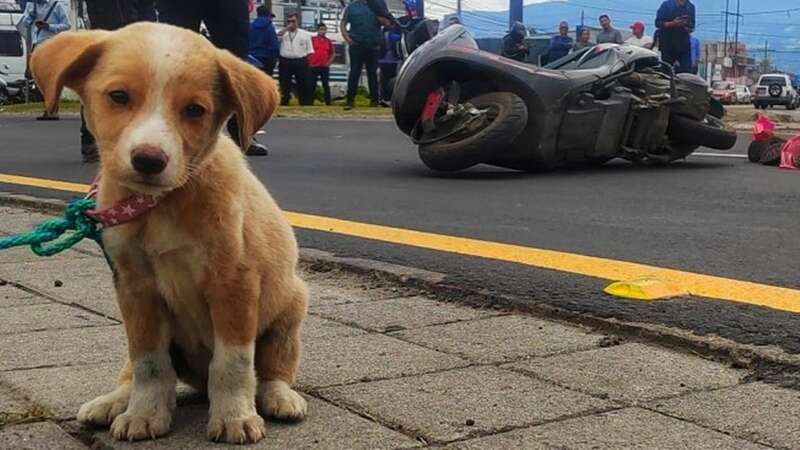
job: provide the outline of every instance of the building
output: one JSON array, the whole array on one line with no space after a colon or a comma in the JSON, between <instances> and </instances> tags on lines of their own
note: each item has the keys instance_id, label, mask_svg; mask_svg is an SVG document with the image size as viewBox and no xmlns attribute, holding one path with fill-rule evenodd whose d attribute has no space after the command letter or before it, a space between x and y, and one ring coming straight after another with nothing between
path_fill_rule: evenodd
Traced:
<instances>
[{"instance_id":1,"label":"building","mask_svg":"<svg viewBox=\"0 0 800 450\"><path fill-rule=\"evenodd\" d=\"M728 42L727 47L724 41L706 41L701 43L700 60L700 75L709 81L732 81L736 84L752 85L757 77L755 72L757 68L755 59L749 56L746 45L742 43Z\"/></svg>"}]
</instances>

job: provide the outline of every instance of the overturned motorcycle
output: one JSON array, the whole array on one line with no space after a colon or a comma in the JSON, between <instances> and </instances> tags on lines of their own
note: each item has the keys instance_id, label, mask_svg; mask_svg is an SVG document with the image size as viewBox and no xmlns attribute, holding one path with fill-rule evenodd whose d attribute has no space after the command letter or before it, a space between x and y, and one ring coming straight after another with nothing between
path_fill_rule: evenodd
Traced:
<instances>
[{"instance_id":1,"label":"overturned motorcycle","mask_svg":"<svg viewBox=\"0 0 800 450\"><path fill-rule=\"evenodd\" d=\"M482 163L526 171L547 170L568 165L598 165L618 157L634 162L652 162L667 163L687 156L700 146L726 150L735 145L736 133L726 129L720 120L724 112L721 104L710 97L706 81L694 75L673 73L672 67L661 62L655 52L637 47L603 44L573 53L542 68L511 60L479 49L475 41L461 25L454 25L422 43L413 32L405 35L403 44L410 50L394 84L393 111L397 126L418 145L420 158L429 168L440 171L456 171Z\"/></svg>"}]
</instances>

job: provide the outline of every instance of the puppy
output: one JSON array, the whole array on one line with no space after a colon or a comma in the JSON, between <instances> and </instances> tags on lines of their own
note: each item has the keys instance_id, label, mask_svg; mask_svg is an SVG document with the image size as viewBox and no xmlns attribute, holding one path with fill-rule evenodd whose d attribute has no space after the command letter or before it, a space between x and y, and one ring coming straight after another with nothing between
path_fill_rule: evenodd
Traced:
<instances>
[{"instance_id":1,"label":"puppy","mask_svg":"<svg viewBox=\"0 0 800 450\"><path fill-rule=\"evenodd\" d=\"M115 270L116 295L128 337L128 359L116 389L81 406L77 419L84 424L110 425L111 435L120 440L154 438L168 433L176 403L176 378L208 393L210 407L207 434L210 439L233 443L253 443L265 436L265 425L256 408L268 416L297 421L306 415L306 401L291 388L299 364L301 327L307 311L307 289L296 273L298 252L292 229L273 199L248 167L238 146L220 131L232 113L237 117L243 147L273 113L279 95L272 79L228 53L215 48L199 34L167 25L140 23L113 32L87 31L60 34L35 50L31 69L45 96L47 110L54 111L64 85L78 92L84 106L88 127L97 139L101 160L98 208L108 208L135 194L153 195L158 204L134 221L102 230L103 243Z\"/></svg>"}]
</instances>

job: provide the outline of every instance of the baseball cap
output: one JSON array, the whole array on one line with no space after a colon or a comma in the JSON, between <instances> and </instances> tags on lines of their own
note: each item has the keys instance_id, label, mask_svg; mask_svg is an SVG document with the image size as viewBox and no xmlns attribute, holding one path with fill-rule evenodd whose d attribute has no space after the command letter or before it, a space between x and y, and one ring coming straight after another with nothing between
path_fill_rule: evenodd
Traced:
<instances>
[{"instance_id":1,"label":"baseball cap","mask_svg":"<svg viewBox=\"0 0 800 450\"><path fill-rule=\"evenodd\" d=\"M645 29L645 25L641 22L635 22L629 27L634 30L639 29Z\"/></svg>"},{"instance_id":2,"label":"baseball cap","mask_svg":"<svg viewBox=\"0 0 800 450\"><path fill-rule=\"evenodd\" d=\"M563 21L559 23L559 28L569 28L568 22L564 21Z\"/></svg>"}]
</instances>

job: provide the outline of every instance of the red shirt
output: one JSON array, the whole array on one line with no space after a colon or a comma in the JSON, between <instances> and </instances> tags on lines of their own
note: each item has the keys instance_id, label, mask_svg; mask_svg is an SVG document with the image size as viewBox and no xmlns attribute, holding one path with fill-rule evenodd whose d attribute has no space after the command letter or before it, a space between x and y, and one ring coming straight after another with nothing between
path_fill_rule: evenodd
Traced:
<instances>
[{"instance_id":1,"label":"red shirt","mask_svg":"<svg viewBox=\"0 0 800 450\"><path fill-rule=\"evenodd\" d=\"M316 36L312 36L312 44L315 52L309 57L309 66L313 68L316 67L328 67L331 56L334 52L334 47L332 41L326 37Z\"/></svg>"}]
</instances>

